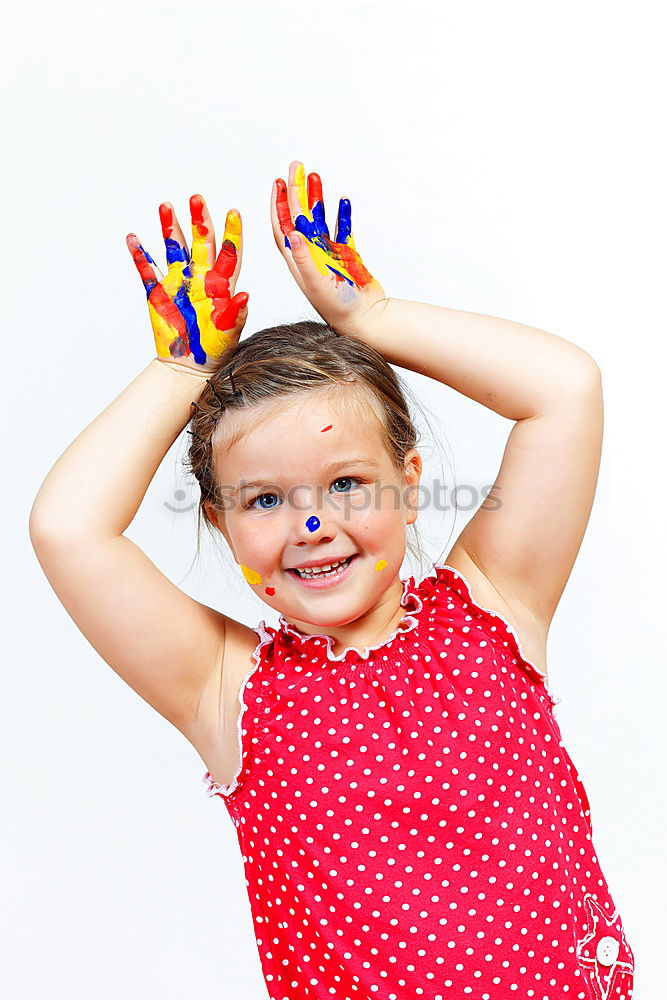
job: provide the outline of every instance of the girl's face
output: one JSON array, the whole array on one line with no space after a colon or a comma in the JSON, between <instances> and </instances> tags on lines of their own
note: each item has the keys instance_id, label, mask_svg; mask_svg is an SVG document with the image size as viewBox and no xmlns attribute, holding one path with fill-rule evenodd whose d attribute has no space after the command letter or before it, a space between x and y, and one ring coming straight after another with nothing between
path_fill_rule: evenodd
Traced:
<instances>
[{"instance_id":1,"label":"girl's face","mask_svg":"<svg viewBox=\"0 0 667 1000\"><path fill-rule=\"evenodd\" d=\"M376 420L352 415L335 394L319 391L306 393L270 412L264 420L233 443L219 462L223 511L216 518L249 585L269 604L294 623L334 626L354 621L382 602L383 595L392 587L400 593L399 573L406 547L406 526L416 520L416 510L410 507L410 486L418 485L422 463L415 448L406 455L404 475L396 471L382 442ZM330 564L346 559L343 569L312 576L297 571Z\"/></svg>"}]
</instances>

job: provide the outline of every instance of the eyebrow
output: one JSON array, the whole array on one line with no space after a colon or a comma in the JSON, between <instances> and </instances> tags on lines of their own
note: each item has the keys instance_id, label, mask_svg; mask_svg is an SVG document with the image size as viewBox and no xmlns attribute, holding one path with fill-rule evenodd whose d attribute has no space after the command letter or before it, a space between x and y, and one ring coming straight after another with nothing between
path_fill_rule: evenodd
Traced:
<instances>
[{"instance_id":1,"label":"eyebrow","mask_svg":"<svg viewBox=\"0 0 667 1000\"><path fill-rule=\"evenodd\" d=\"M326 479L343 469L349 469L356 466L362 466L369 469L376 470L379 468L379 464L372 459L356 456L342 459L332 463L325 467L323 471L323 475ZM268 486L275 486L275 480L267 479L246 483L242 483L229 492L228 496L235 497L243 491Z\"/></svg>"}]
</instances>

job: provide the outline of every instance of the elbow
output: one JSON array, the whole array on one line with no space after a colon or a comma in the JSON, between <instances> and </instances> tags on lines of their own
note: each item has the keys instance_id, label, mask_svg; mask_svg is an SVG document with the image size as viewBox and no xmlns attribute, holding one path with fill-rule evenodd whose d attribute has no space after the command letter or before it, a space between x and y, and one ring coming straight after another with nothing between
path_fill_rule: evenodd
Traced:
<instances>
[{"instance_id":1,"label":"elbow","mask_svg":"<svg viewBox=\"0 0 667 1000\"><path fill-rule=\"evenodd\" d=\"M586 372L595 380L601 381L601 371L600 367L593 357L589 353L584 351L582 359L582 365Z\"/></svg>"},{"instance_id":2,"label":"elbow","mask_svg":"<svg viewBox=\"0 0 667 1000\"><path fill-rule=\"evenodd\" d=\"M63 540L65 535L63 522L58 522L50 515L35 503L29 515L28 526L29 537L34 551L38 554L47 547L51 547L58 539Z\"/></svg>"},{"instance_id":3,"label":"elbow","mask_svg":"<svg viewBox=\"0 0 667 1000\"><path fill-rule=\"evenodd\" d=\"M43 483L34 499L29 515L28 524L29 537L34 549L45 540L50 530L48 526L52 519L48 511L49 505L44 503L43 494Z\"/></svg>"},{"instance_id":4,"label":"elbow","mask_svg":"<svg viewBox=\"0 0 667 1000\"><path fill-rule=\"evenodd\" d=\"M47 527L45 519L36 509L34 504L29 516L28 525L29 536L33 549L37 553L46 544L51 533Z\"/></svg>"},{"instance_id":5,"label":"elbow","mask_svg":"<svg viewBox=\"0 0 667 1000\"><path fill-rule=\"evenodd\" d=\"M602 406L602 381L600 368L594 359L587 352L578 349L570 354L564 363L554 370L546 388L539 413L554 409L559 409L585 399L589 401L596 399Z\"/></svg>"},{"instance_id":6,"label":"elbow","mask_svg":"<svg viewBox=\"0 0 667 1000\"><path fill-rule=\"evenodd\" d=\"M602 391L602 373L600 367L591 355L582 350L578 356L576 363L571 366L565 377L565 384L567 388L578 394L584 391L597 390Z\"/></svg>"}]
</instances>

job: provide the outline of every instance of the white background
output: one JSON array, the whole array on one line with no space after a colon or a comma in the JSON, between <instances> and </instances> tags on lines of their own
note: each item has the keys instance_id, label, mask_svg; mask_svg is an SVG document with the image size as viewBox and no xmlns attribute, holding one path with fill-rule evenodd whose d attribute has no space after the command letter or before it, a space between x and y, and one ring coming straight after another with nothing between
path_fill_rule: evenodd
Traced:
<instances>
[{"instance_id":1,"label":"white background","mask_svg":"<svg viewBox=\"0 0 667 1000\"><path fill-rule=\"evenodd\" d=\"M3 907L6 993L14 1000L265 997L236 836L221 798L208 799L201 778L205 768L191 745L115 675L79 633L42 576L28 538L28 512L41 481L70 441L144 368L155 352L142 289L123 240L134 229L152 254L163 261L157 204L172 199L185 225L189 194L203 192L220 227L229 206L243 211L247 250L240 288L251 292L249 331L311 315L272 241L268 212L271 183L295 157L322 174L330 216L341 194L352 198L355 237L365 261L390 295L505 317L556 333L588 350L602 368L606 408L605 441L599 486L588 532L550 632L549 671L563 737L590 794L596 848L637 960L636 1000L656 997L664 986L665 674L664 386L665 278L664 32L658 4L569 2L245 3L13 6L3 19L3 274L5 478L1 489L6 596L2 601ZM207 546L194 569L194 512L171 513L164 504L190 506L197 497L180 464L187 439L182 436L161 467L128 534L186 592L251 625L272 614ZM460 483L492 484L511 423L427 378L408 375L408 381L443 424ZM454 530L451 512L436 527L435 557ZM452 541L470 515L459 514Z\"/></svg>"}]
</instances>

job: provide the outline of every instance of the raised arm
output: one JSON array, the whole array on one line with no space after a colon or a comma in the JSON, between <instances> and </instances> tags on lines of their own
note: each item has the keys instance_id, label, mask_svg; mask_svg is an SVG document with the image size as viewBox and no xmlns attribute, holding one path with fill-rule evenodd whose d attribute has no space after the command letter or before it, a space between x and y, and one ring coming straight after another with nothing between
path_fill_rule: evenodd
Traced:
<instances>
[{"instance_id":1,"label":"raised arm","mask_svg":"<svg viewBox=\"0 0 667 1000\"><path fill-rule=\"evenodd\" d=\"M228 215L227 237L216 263L213 230L203 200L194 200L192 261L169 205L160 207L170 267L164 279L134 235L127 241L146 289L158 356L81 432L50 470L33 503L29 525L32 544L47 578L73 620L106 662L136 691L161 714L190 738L202 691L217 666L221 666L227 628L244 628L188 596L170 582L132 541L124 536L162 459L190 419L192 402L197 400L209 378L238 339L246 316L247 294L232 297L240 262L240 216Z\"/></svg>"},{"instance_id":2,"label":"raised arm","mask_svg":"<svg viewBox=\"0 0 667 1000\"><path fill-rule=\"evenodd\" d=\"M500 467L488 499L484 502L460 534L446 560L452 565L474 564L522 620L533 618L536 636L547 632L577 556L590 515L598 478L603 430L603 406L600 370L591 356L567 340L541 330L499 318L418 303L389 299L368 316L361 337L392 363L431 376L515 422L508 439Z\"/></svg>"},{"instance_id":3,"label":"raised arm","mask_svg":"<svg viewBox=\"0 0 667 1000\"><path fill-rule=\"evenodd\" d=\"M465 527L446 560L472 578L488 582L529 634L531 648L540 650L577 555L589 518L598 477L603 429L603 410L600 371L592 357L574 344L555 335L503 319L414 302L391 299L363 265L352 238L349 200L341 199L335 238L331 237L325 221L320 177L311 173L306 181L302 163L292 162L288 183L276 181L271 195L274 238L294 278L322 317L341 334L353 336L371 345L391 363L430 376L514 421L489 504L484 503Z\"/></svg>"}]
</instances>

